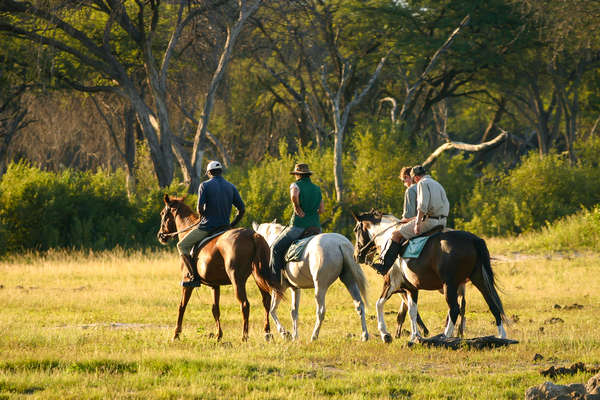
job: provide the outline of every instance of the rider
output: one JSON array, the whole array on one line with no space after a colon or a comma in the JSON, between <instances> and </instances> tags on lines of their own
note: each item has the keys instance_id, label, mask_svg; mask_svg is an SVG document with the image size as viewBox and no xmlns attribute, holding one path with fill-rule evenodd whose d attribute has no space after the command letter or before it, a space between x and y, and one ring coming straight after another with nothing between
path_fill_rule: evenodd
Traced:
<instances>
[{"instance_id":1,"label":"rider","mask_svg":"<svg viewBox=\"0 0 600 400\"><path fill-rule=\"evenodd\" d=\"M449 210L449 203L444 188L428 174L423 166L418 165L412 168L410 175L416 184L417 193L416 218L411 219L406 222L401 224L397 230L393 232L391 240L388 242L387 249L382 255L383 263L376 263L371 266L379 273L383 275L390 269L398 256L401 248L404 241L430 230L439 225L445 227Z\"/></svg>"},{"instance_id":2,"label":"rider","mask_svg":"<svg viewBox=\"0 0 600 400\"><path fill-rule=\"evenodd\" d=\"M300 238L304 231L308 228L316 228L319 232L321 229L319 216L324 210L324 206L320 187L311 182L310 175L313 175L307 164L300 163L295 165L294 170L290 173L295 176L295 181L290 186L290 197L293 207L293 214L289 225L280 234L271 246L271 251L270 266L275 275L276 282L281 280L281 271L285 264L284 258L287 251L292 242Z\"/></svg>"},{"instance_id":3,"label":"rider","mask_svg":"<svg viewBox=\"0 0 600 400\"><path fill-rule=\"evenodd\" d=\"M222 165L217 161L212 161L207 164L206 173L210 179L201 183L198 190L198 197L196 209L201 219L199 225L188 233L177 245L181 257L191 279L180 284L185 287L195 287L200 286L201 282L196 266L191 257L191 251L194 245L220 228L234 227L241 219L245 212L245 205L236 187L222 177ZM232 205L236 207L238 211L234 221L230 224Z\"/></svg>"}]
</instances>

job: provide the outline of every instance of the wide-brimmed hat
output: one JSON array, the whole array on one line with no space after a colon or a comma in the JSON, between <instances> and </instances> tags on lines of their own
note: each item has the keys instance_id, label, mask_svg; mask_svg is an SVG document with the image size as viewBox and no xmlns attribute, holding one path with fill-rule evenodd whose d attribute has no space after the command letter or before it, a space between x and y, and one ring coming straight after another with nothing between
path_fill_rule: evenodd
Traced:
<instances>
[{"instance_id":1,"label":"wide-brimmed hat","mask_svg":"<svg viewBox=\"0 0 600 400\"><path fill-rule=\"evenodd\" d=\"M290 172L290 174L297 175L310 175L313 173L309 169L308 165L303 163L298 163L297 165L296 163L294 170Z\"/></svg>"}]
</instances>

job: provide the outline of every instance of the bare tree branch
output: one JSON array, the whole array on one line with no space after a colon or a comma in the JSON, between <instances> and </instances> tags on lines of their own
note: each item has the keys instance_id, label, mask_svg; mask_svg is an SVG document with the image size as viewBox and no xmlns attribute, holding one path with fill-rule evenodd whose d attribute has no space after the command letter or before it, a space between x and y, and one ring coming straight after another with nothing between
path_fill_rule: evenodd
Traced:
<instances>
[{"instance_id":1,"label":"bare tree branch","mask_svg":"<svg viewBox=\"0 0 600 400\"><path fill-rule=\"evenodd\" d=\"M503 130L500 134L490 141L478 144L471 144L460 142L455 142L451 141L443 144L437 148L434 152L430 154L426 160L421 164L426 167L430 166L444 151L452 149L456 149L464 151L473 152L478 152L492 148L501 143L508 138L509 134Z\"/></svg>"}]
</instances>

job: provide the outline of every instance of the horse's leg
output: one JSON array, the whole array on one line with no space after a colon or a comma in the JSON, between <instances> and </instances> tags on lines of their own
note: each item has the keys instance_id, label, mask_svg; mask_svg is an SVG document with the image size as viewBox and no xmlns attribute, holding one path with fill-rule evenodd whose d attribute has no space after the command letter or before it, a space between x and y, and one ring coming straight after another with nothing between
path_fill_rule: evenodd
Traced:
<instances>
[{"instance_id":1,"label":"horse's leg","mask_svg":"<svg viewBox=\"0 0 600 400\"><path fill-rule=\"evenodd\" d=\"M396 319L397 321L397 326L395 336L395 338L401 338L402 326L405 320L406 314L408 309L407 305L407 301L406 294L403 292L400 294L402 298L402 302L398 311Z\"/></svg>"},{"instance_id":2,"label":"horse's leg","mask_svg":"<svg viewBox=\"0 0 600 400\"><path fill-rule=\"evenodd\" d=\"M221 340L223 334L220 323L220 308L219 304L220 300L220 286L216 286L212 288L213 290L213 299L212 312L216 325L216 334L217 340Z\"/></svg>"},{"instance_id":3,"label":"horse's leg","mask_svg":"<svg viewBox=\"0 0 600 400\"><path fill-rule=\"evenodd\" d=\"M274 321L278 332L280 333L283 338L289 338L289 333L285 329L281 323L277 315L277 309L281 300L281 298L277 296L273 292L271 296L270 314Z\"/></svg>"},{"instance_id":4,"label":"horse's leg","mask_svg":"<svg viewBox=\"0 0 600 400\"><path fill-rule=\"evenodd\" d=\"M418 317L419 317L418 310L418 289L413 291L408 291L407 296L407 300L408 312L410 317L411 325L411 332L410 341L412 342L421 337L419 330Z\"/></svg>"},{"instance_id":5,"label":"horse's leg","mask_svg":"<svg viewBox=\"0 0 600 400\"><path fill-rule=\"evenodd\" d=\"M242 341L247 341L248 337L249 323L249 315L250 307L247 296L245 285L246 282L241 279L234 279L232 280L234 292L237 299L240 302L243 319L243 330ZM237 278L237 277L234 273L234 277Z\"/></svg>"},{"instance_id":6,"label":"horse's leg","mask_svg":"<svg viewBox=\"0 0 600 400\"><path fill-rule=\"evenodd\" d=\"M297 340L299 336L298 333L298 324L299 308L301 292L300 288L292 288L291 310L292 326L292 339Z\"/></svg>"},{"instance_id":7,"label":"horse's leg","mask_svg":"<svg viewBox=\"0 0 600 400\"><path fill-rule=\"evenodd\" d=\"M464 332L466 323L465 318L466 301L465 298L465 284L463 284L459 286L458 291L458 296L460 299L460 322L458 325L458 335L460 338L464 337Z\"/></svg>"},{"instance_id":8,"label":"horse's leg","mask_svg":"<svg viewBox=\"0 0 600 400\"><path fill-rule=\"evenodd\" d=\"M182 296L179 307L178 314L177 324L174 333L173 340L179 339L180 334L182 330L182 323L184 314L189 300L193 291L194 287L182 287Z\"/></svg>"},{"instance_id":9,"label":"horse's leg","mask_svg":"<svg viewBox=\"0 0 600 400\"><path fill-rule=\"evenodd\" d=\"M325 304L325 295L328 287L323 288L317 284L315 287L316 314L316 320L313 332L311 337L311 341L317 340L320 330L322 323L324 319L326 309Z\"/></svg>"},{"instance_id":10,"label":"horse's leg","mask_svg":"<svg viewBox=\"0 0 600 400\"><path fill-rule=\"evenodd\" d=\"M460 308L457 300L458 296L457 291L457 285L451 282L447 281L444 285L444 292L446 301L449 307L447 323L444 333L445 337L451 337L453 334L455 326L458 316L460 312Z\"/></svg>"},{"instance_id":11,"label":"horse's leg","mask_svg":"<svg viewBox=\"0 0 600 400\"><path fill-rule=\"evenodd\" d=\"M376 304L378 327L379 332L382 339L385 343L391 343L392 338L387 330L384 318L383 308L385 303L391 296L394 291L391 286L391 274L388 274L385 278L382 293Z\"/></svg>"},{"instance_id":12,"label":"horse's leg","mask_svg":"<svg viewBox=\"0 0 600 400\"><path fill-rule=\"evenodd\" d=\"M260 291L262 298L263 307L265 311L265 319L264 328L265 340L269 341L272 337L272 335L270 331L270 324L269 313L271 302L271 294L262 290L260 290Z\"/></svg>"},{"instance_id":13,"label":"horse's leg","mask_svg":"<svg viewBox=\"0 0 600 400\"><path fill-rule=\"evenodd\" d=\"M354 305L356 311L360 317L361 321L361 326L362 330L361 339L363 341L367 341L369 337L366 322L364 302L361 296L359 288L357 284L353 278L352 274L348 273L343 273L340 278L348 290L350 294L354 301Z\"/></svg>"},{"instance_id":14,"label":"horse's leg","mask_svg":"<svg viewBox=\"0 0 600 400\"><path fill-rule=\"evenodd\" d=\"M506 338L506 332L503 325L501 309L499 308L497 304L494 300L494 295L499 303L499 298L495 288L488 289L490 285L486 284L486 279L484 279L481 268L476 268L472 275L471 275L470 279L473 284L482 294L490 310L494 316L496 324L498 331L498 337L502 338ZM491 292L493 289L493 293Z\"/></svg>"}]
</instances>

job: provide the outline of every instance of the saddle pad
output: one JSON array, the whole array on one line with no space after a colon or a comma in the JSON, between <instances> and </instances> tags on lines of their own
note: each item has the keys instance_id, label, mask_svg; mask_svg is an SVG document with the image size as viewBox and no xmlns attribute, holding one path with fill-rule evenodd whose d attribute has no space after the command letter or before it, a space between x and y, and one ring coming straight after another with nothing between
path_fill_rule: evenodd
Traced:
<instances>
[{"instance_id":1,"label":"saddle pad","mask_svg":"<svg viewBox=\"0 0 600 400\"><path fill-rule=\"evenodd\" d=\"M402 256L404 258L418 258L423 248L428 240L432 236L426 236L424 237L419 237L409 240L409 243L405 251Z\"/></svg>"},{"instance_id":2,"label":"saddle pad","mask_svg":"<svg viewBox=\"0 0 600 400\"><path fill-rule=\"evenodd\" d=\"M285 262L299 261L302 260L304 251L308 243L314 236L309 236L309 237L297 240L293 242L288 249L285 256Z\"/></svg>"}]
</instances>

